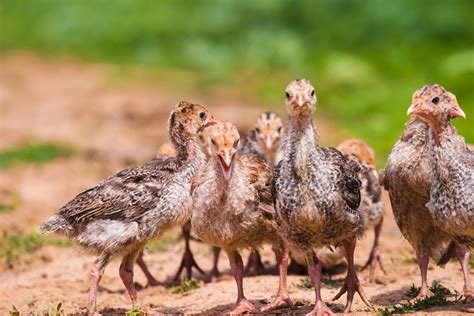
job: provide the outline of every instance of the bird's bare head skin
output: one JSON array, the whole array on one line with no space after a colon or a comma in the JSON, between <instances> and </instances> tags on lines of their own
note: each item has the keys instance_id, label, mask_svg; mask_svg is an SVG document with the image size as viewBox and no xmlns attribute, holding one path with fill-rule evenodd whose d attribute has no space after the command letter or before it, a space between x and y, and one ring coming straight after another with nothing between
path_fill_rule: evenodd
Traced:
<instances>
[{"instance_id":1,"label":"bird's bare head skin","mask_svg":"<svg viewBox=\"0 0 474 316\"><path fill-rule=\"evenodd\" d=\"M171 113L168 124L169 134L175 146L185 144L189 140L194 138L200 128L210 122L214 121L215 119L205 106L184 101L180 101L175 107Z\"/></svg>"},{"instance_id":2,"label":"bird's bare head skin","mask_svg":"<svg viewBox=\"0 0 474 316\"><path fill-rule=\"evenodd\" d=\"M443 87L437 84L432 84L430 85L426 85L415 92L412 99L412 103L407 112L408 115L417 117L424 121L430 125L435 135L436 139L443 128L443 127L450 124L451 119L458 117L466 118L465 114L459 105L455 96L455 95L448 91Z\"/></svg>"},{"instance_id":3,"label":"bird's bare head skin","mask_svg":"<svg viewBox=\"0 0 474 316\"><path fill-rule=\"evenodd\" d=\"M283 124L281 118L277 114L269 112L265 112L258 117L257 122L255 126L255 130L257 134L257 139L266 150L271 150L277 147L282 137L283 128Z\"/></svg>"},{"instance_id":4,"label":"bird's bare head skin","mask_svg":"<svg viewBox=\"0 0 474 316\"><path fill-rule=\"evenodd\" d=\"M429 117L437 116L444 117L451 119L458 117L465 118L465 114L460 107L454 94L448 91L443 87L437 84L433 84L429 85L426 85L419 89L413 94L412 103L407 112L409 116L415 115L423 119L429 123Z\"/></svg>"},{"instance_id":5,"label":"bird's bare head skin","mask_svg":"<svg viewBox=\"0 0 474 316\"><path fill-rule=\"evenodd\" d=\"M311 116L314 112L317 100L316 97L315 90L310 81L303 79L296 79L290 83L287 87L285 91L285 102L288 114L291 116Z\"/></svg>"},{"instance_id":6,"label":"bird's bare head skin","mask_svg":"<svg viewBox=\"0 0 474 316\"><path fill-rule=\"evenodd\" d=\"M374 152L363 140L357 139L347 139L340 144L337 149L343 154L348 156L352 155L356 157L360 161L365 163L371 166L375 166L375 156Z\"/></svg>"},{"instance_id":7,"label":"bird's bare head skin","mask_svg":"<svg viewBox=\"0 0 474 316\"><path fill-rule=\"evenodd\" d=\"M212 155L219 162L225 179L229 180L231 176L234 162L237 156L237 151L240 140L240 136L236 127L231 122L219 122L210 127L209 138L211 145Z\"/></svg>"},{"instance_id":8,"label":"bird's bare head skin","mask_svg":"<svg viewBox=\"0 0 474 316\"><path fill-rule=\"evenodd\" d=\"M215 120L211 121L204 125L199 129L197 133L198 135L201 147L206 156L209 158L212 156L212 151L210 139L210 133L212 129L213 125L217 124L219 122Z\"/></svg>"}]
</instances>

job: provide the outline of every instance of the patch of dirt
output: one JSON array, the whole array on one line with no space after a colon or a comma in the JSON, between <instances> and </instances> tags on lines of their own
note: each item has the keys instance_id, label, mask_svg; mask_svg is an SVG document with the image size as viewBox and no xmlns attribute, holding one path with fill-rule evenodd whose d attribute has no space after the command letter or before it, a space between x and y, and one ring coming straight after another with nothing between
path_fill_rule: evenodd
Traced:
<instances>
[{"instance_id":1,"label":"patch of dirt","mask_svg":"<svg viewBox=\"0 0 474 316\"><path fill-rule=\"evenodd\" d=\"M42 221L78 193L125 166L141 163L154 156L158 147L166 140L166 123L169 111L178 100L185 99L206 104L218 119L233 121L241 130L248 130L263 109L253 102L240 103L238 96L226 95L221 91L208 93L203 97L192 91L172 89L138 80L110 84L113 67L104 65L87 65L74 61L54 61L30 55L0 55L0 150L27 142L49 141L70 144L78 150L76 157L59 159L44 165L20 165L0 172L0 187L19 194L21 201L14 211L0 214L0 230L30 232L36 229ZM62 302L65 313L85 313L90 266L95 258L70 247L44 247L36 252L23 256L11 269L0 269L0 314L5 315L13 304L23 312L43 311ZM376 284L364 287L369 300L376 306L398 303L412 284L418 285L420 277L410 246L401 236L394 222L386 195L387 212L381 239L382 258L389 275L384 275L378 269ZM231 307L236 298L236 287L232 277L212 283L203 283L200 288L183 295L173 294L171 289L161 286L143 288L138 295L142 305L152 313L216 313ZM118 274L119 261L114 261L107 267L98 296L98 311L123 314L132 307ZM184 246L182 240L165 244L165 249L158 252L147 252L145 259L154 275L161 281L170 280L177 268ZM271 300L277 289L279 278L275 275L244 278L245 295L258 307ZM438 280L451 290L462 291L462 274L458 263L449 263L445 269L430 266L429 280ZM314 302L314 291L300 289L296 286L304 276L290 276L288 281L292 300L306 303L293 312L301 313L310 311ZM212 254L209 246L196 242L191 242L196 260L206 271L210 270ZM369 232L356 248L356 262L362 266L368 256L374 233ZM322 295L333 311L342 312L345 296L334 303L330 301L339 289L323 288ZM322 139L330 133L332 124L318 119L319 134ZM356 295L353 307L354 315L368 314L367 310ZM431 310L438 315L455 314L460 306ZM274 259L271 250L265 247L262 253L267 265L274 265ZM146 281L141 271L136 267L136 282L144 287ZM219 265L222 272L229 273L227 258L223 255ZM179 228L168 233L171 237L179 235ZM333 276L337 280L344 278L344 272ZM368 278L368 272L362 272L361 277Z\"/></svg>"}]
</instances>

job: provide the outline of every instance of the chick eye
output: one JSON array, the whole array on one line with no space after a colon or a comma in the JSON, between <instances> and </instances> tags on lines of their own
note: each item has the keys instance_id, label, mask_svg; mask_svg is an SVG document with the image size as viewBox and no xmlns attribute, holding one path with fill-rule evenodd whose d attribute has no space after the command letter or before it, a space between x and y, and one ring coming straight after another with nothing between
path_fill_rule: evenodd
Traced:
<instances>
[{"instance_id":1,"label":"chick eye","mask_svg":"<svg viewBox=\"0 0 474 316\"><path fill-rule=\"evenodd\" d=\"M199 115L200 118L204 121L206 118L206 114L204 112L200 112Z\"/></svg>"},{"instance_id":2,"label":"chick eye","mask_svg":"<svg viewBox=\"0 0 474 316\"><path fill-rule=\"evenodd\" d=\"M439 102L439 97L435 97L430 101L434 104L438 104Z\"/></svg>"},{"instance_id":3,"label":"chick eye","mask_svg":"<svg viewBox=\"0 0 474 316\"><path fill-rule=\"evenodd\" d=\"M282 127L278 127L277 132L280 133L282 129Z\"/></svg>"},{"instance_id":4,"label":"chick eye","mask_svg":"<svg viewBox=\"0 0 474 316\"><path fill-rule=\"evenodd\" d=\"M257 133L261 133L261 131L257 126L255 129Z\"/></svg>"},{"instance_id":5,"label":"chick eye","mask_svg":"<svg viewBox=\"0 0 474 316\"><path fill-rule=\"evenodd\" d=\"M289 99L290 99L291 96L290 96L289 92L286 91L285 94L286 98Z\"/></svg>"},{"instance_id":6,"label":"chick eye","mask_svg":"<svg viewBox=\"0 0 474 316\"><path fill-rule=\"evenodd\" d=\"M213 140L215 139L211 139L212 146L213 145L217 147L217 143Z\"/></svg>"},{"instance_id":7,"label":"chick eye","mask_svg":"<svg viewBox=\"0 0 474 316\"><path fill-rule=\"evenodd\" d=\"M311 92L311 97L314 97L315 93L314 88Z\"/></svg>"},{"instance_id":8,"label":"chick eye","mask_svg":"<svg viewBox=\"0 0 474 316\"><path fill-rule=\"evenodd\" d=\"M241 139L238 139L234 142L233 147L236 149L238 147L240 140Z\"/></svg>"}]
</instances>

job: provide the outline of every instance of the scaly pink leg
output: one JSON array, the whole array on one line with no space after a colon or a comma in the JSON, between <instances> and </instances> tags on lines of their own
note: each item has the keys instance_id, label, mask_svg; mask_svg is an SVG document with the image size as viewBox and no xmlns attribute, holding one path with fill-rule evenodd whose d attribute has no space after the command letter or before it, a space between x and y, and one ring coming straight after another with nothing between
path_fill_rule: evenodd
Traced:
<instances>
[{"instance_id":1,"label":"scaly pink leg","mask_svg":"<svg viewBox=\"0 0 474 316\"><path fill-rule=\"evenodd\" d=\"M419 248L421 249L416 249L416 256L417 262L419 266L421 274L421 280L422 282L420 291L418 295L414 300L416 303L416 301L420 301L426 298L430 297L434 295L434 293L430 291L427 281L427 273L429 261L429 256L425 249L423 248Z\"/></svg>"},{"instance_id":2,"label":"scaly pink leg","mask_svg":"<svg viewBox=\"0 0 474 316\"><path fill-rule=\"evenodd\" d=\"M470 282L469 275L469 270L468 265L470 253L465 249L464 249L458 245L456 249L456 254L461 265L462 271L463 271L464 283L463 291L464 295L469 302L473 302L474 300L474 291Z\"/></svg>"},{"instance_id":3,"label":"scaly pink leg","mask_svg":"<svg viewBox=\"0 0 474 316\"><path fill-rule=\"evenodd\" d=\"M145 275L147 279L147 286L155 286L164 285L164 283L162 283L156 280L151 273L148 268L143 258L144 253L142 249L138 255L136 261L137 264L141 269Z\"/></svg>"},{"instance_id":4,"label":"scaly pink leg","mask_svg":"<svg viewBox=\"0 0 474 316\"><path fill-rule=\"evenodd\" d=\"M185 251L182 258L180 265L177 272L174 277L173 282L177 282L180 277L184 268L186 271L186 276L188 280L192 278L192 267L196 268L201 274L206 275L206 273L199 267L194 258L190 246L191 233L190 235L191 228L190 223L186 223L186 224L182 226L182 231L185 242Z\"/></svg>"},{"instance_id":5,"label":"scaly pink leg","mask_svg":"<svg viewBox=\"0 0 474 316\"><path fill-rule=\"evenodd\" d=\"M287 287L287 273L289 254L289 249L285 246L281 246L281 248L274 248L276 259L279 269L279 287L276 299L270 304L264 307L260 310L263 312L269 312L278 309L286 307L294 308L292 302L288 294Z\"/></svg>"},{"instance_id":6,"label":"scaly pink leg","mask_svg":"<svg viewBox=\"0 0 474 316\"><path fill-rule=\"evenodd\" d=\"M121 264L119 270L119 274L123 282L123 283L127 290L131 299L133 306L138 305L138 294L135 288L133 280L133 271L134 263L136 260L137 256L141 249L137 249L132 251L124 256Z\"/></svg>"},{"instance_id":7,"label":"scaly pink leg","mask_svg":"<svg viewBox=\"0 0 474 316\"><path fill-rule=\"evenodd\" d=\"M218 264L221 248L217 247L212 247L213 257L213 266L211 271L210 271L209 275L211 278L211 279L220 277L221 275L220 271L218 269Z\"/></svg>"},{"instance_id":8,"label":"scaly pink leg","mask_svg":"<svg viewBox=\"0 0 474 316\"><path fill-rule=\"evenodd\" d=\"M381 222L377 224L374 228L374 241L372 249L368 260L361 270L362 271L369 267L369 283L373 283L375 279L375 271L377 264L381 267L380 268L385 275L387 275L387 273L382 264L381 253L380 255L379 244L379 239L381 231L383 220Z\"/></svg>"},{"instance_id":9,"label":"scaly pink leg","mask_svg":"<svg viewBox=\"0 0 474 316\"><path fill-rule=\"evenodd\" d=\"M236 282L238 291L238 295L237 302L231 310L224 312L224 314L236 315L246 313L256 313L258 312L252 304L245 298L243 290L243 284L244 268L242 259L240 255L237 251L230 250L226 250L229 259L231 270Z\"/></svg>"},{"instance_id":10,"label":"scaly pink leg","mask_svg":"<svg viewBox=\"0 0 474 316\"><path fill-rule=\"evenodd\" d=\"M339 298L347 291L347 302L343 313L350 313L354 295L357 292L360 296L362 300L368 307L372 307L370 303L366 297L362 287L358 279L354 264L354 254L356 243L356 238L343 241L343 244L348 265L348 272L343 286L337 295L332 299L335 300Z\"/></svg>"},{"instance_id":11,"label":"scaly pink leg","mask_svg":"<svg viewBox=\"0 0 474 316\"><path fill-rule=\"evenodd\" d=\"M90 287L89 291L88 310L88 315L96 315L96 302L98 285L100 281L106 266L110 261L110 254L103 254L97 258L95 262L91 268L90 275Z\"/></svg>"},{"instance_id":12,"label":"scaly pink leg","mask_svg":"<svg viewBox=\"0 0 474 316\"><path fill-rule=\"evenodd\" d=\"M314 252L312 251L306 254L306 259L308 267L308 272L309 276L313 283L315 290L315 304L314 309L309 313L305 316L330 316L335 315L327 306L321 298L321 265Z\"/></svg>"}]
</instances>

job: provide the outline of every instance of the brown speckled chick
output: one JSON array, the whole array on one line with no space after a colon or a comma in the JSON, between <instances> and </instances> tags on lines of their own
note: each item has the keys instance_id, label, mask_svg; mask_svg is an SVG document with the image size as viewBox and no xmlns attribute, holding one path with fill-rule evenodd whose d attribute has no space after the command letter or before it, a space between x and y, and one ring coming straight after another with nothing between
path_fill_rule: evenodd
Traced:
<instances>
[{"instance_id":1,"label":"brown speckled chick","mask_svg":"<svg viewBox=\"0 0 474 316\"><path fill-rule=\"evenodd\" d=\"M286 106L289 118L287 135L282 148L282 156L274 171L274 198L279 231L290 245L305 253L309 275L315 287L316 303L311 315L333 314L321 299L320 290L321 266L314 249L343 243L348 264L348 273L343 287L334 299L338 298L347 291L348 297L345 312L350 311L354 294L358 292L365 303L370 306L358 279L353 260L356 238L364 232L365 220L362 213L358 211L360 200L360 182L358 178L359 164L344 157L337 149L320 147L316 140L313 116L316 105L315 90L309 81L302 79L291 82L286 89Z\"/></svg>"},{"instance_id":2,"label":"brown speckled chick","mask_svg":"<svg viewBox=\"0 0 474 316\"><path fill-rule=\"evenodd\" d=\"M163 232L171 227L183 224L191 218L191 180L205 163L205 156L196 140L198 129L214 119L204 106L182 101L178 104L171 113L169 120L169 137L177 153L176 157L154 159L142 166L125 169L106 179L98 185L81 193L60 209L59 213L46 220L40 228L41 232L56 232L64 234L98 257L91 269L91 281L88 308L90 315L96 312L96 302L97 288L105 267L115 257L119 256L123 257L119 273L134 305L138 304L137 295L133 282L133 265L138 254L149 240L159 238Z\"/></svg>"},{"instance_id":3,"label":"brown speckled chick","mask_svg":"<svg viewBox=\"0 0 474 316\"><path fill-rule=\"evenodd\" d=\"M271 191L272 175L271 170L265 162L253 155L238 156L237 150L240 138L237 129L229 122L213 124L210 134L212 153L211 157L206 166L195 180L193 184L192 194L194 206L192 218L192 227L195 234L205 242L223 249L228 256L232 272L237 283L238 293L237 303L229 313L236 314L256 311L254 307L245 297L243 291L243 263L238 250L246 248L256 248L266 243L271 244L276 252L280 270L280 284L277 299L262 310L267 311L291 305L286 286L286 273L288 258L288 251L276 231L274 224L274 214Z\"/></svg>"},{"instance_id":4,"label":"brown speckled chick","mask_svg":"<svg viewBox=\"0 0 474 316\"><path fill-rule=\"evenodd\" d=\"M367 262L362 269L363 270L369 267L370 272L369 277L370 282L374 282L375 270L377 262L383 272L386 273L383 267L380 252L378 246L383 221L384 209L381 199L381 187L379 183L379 175L375 168L375 155L373 150L363 141L359 139L349 139L342 142L337 149L349 159L357 159L361 167L359 174L359 178L361 182L361 199L359 211L364 213L367 220L367 229L374 229L374 243Z\"/></svg>"},{"instance_id":5,"label":"brown speckled chick","mask_svg":"<svg viewBox=\"0 0 474 316\"><path fill-rule=\"evenodd\" d=\"M457 134L455 129L451 124L452 119L458 117L465 118L465 114L459 106L454 95L448 93L446 98L437 95L429 102L414 103L408 110L408 114L419 118L428 124L429 128L428 137L428 158L431 174L431 183L429 201L426 205L433 220L435 226L441 229L449 235L462 250L458 250L464 275L464 293L470 300L474 300L474 292L469 281L468 260L468 250L474 249L474 153L468 149L463 137Z\"/></svg>"},{"instance_id":6,"label":"brown speckled chick","mask_svg":"<svg viewBox=\"0 0 474 316\"><path fill-rule=\"evenodd\" d=\"M284 136L283 124L281 118L276 113L266 112L261 114L258 118L254 129L251 130L245 139L239 151L240 154L252 154L257 156L265 161L272 167L276 164Z\"/></svg>"},{"instance_id":7,"label":"brown speckled chick","mask_svg":"<svg viewBox=\"0 0 474 316\"><path fill-rule=\"evenodd\" d=\"M399 229L414 249L421 274L421 289L416 301L434 295L428 288L427 277L427 270L430 257L440 265L444 265L456 253L461 263L469 257L468 252L451 238L450 234L437 225L426 206L430 199L430 191L432 186L431 173L432 165L430 161L429 128L428 124L417 116L413 116L408 122L399 140L393 147L384 170L381 174L381 182L389 193L393 213ZM422 105L426 107L436 107L439 103L456 105L455 96L439 85L433 84L424 86L413 93L411 108ZM453 141L453 146L459 146L459 151L466 146L459 141ZM454 134L451 139L455 140L458 136ZM452 107L453 115L457 109Z\"/></svg>"}]
</instances>

